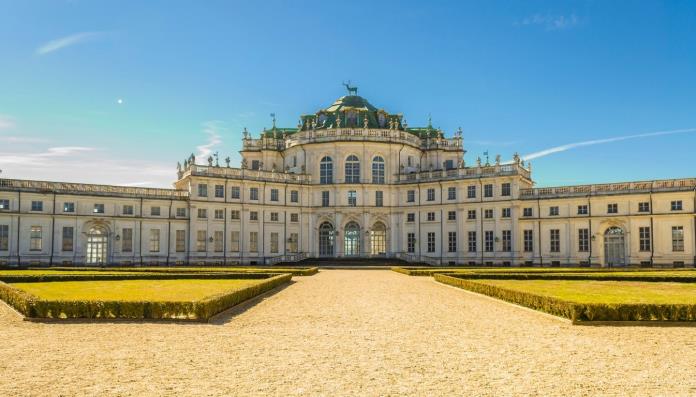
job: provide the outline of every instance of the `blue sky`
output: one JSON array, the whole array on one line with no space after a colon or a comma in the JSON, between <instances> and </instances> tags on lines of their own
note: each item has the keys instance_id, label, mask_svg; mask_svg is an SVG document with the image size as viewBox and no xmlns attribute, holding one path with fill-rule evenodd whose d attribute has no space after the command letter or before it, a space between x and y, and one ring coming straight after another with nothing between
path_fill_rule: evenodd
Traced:
<instances>
[{"instance_id":1,"label":"blue sky","mask_svg":"<svg viewBox=\"0 0 696 397\"><path fill-rule=\"evenodd\" d=\"M327 106L345 92L340 82L350 79L373 105L404 114L410 126L425 125L430 113L434 124L451 134L462 126L469 165L486 150L509 160L514 152L533 157L533 177L540 186L696 176L693 152L696 145L696 3L684 1L659 2L645 1L367 2L98 1L0 1L0 168L4 177L169 187L175 176L175 164L192 152L218 151L238 165L243 126L255 134L271 124L269 114L275 112L280 126L296 126L299 115ZM587 141L595 141L553 152L546 149Z\"/></svg>"}]
</instances>

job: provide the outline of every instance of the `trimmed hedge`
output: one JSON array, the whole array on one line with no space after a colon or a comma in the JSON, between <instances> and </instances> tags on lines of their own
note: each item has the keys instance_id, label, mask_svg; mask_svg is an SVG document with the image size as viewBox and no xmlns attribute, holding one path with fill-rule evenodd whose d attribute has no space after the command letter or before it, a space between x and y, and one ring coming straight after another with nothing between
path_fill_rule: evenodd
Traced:
<instances>
[{"instance_id":1,"label":"trimmed hedge","mask_svg":"<svg viewBox=\"0 0 696 397\"><path fill-rule=\"evenodd\" d=\"M181 302L127 301L54 301L42 300L30 294L15 288L10 285L0 282L0 298L28 318L72 319L76 318L95 319L171 319L205 321L211 317L237 304L284 284L290 282L292 274L278 274L266 276L263 282L236 291L215 295L202 300Z\"/></svg>"},{"instance_id":2,"label":"trimmed hedge","mask_svg":"<svg viewBox=\"0 0 696 397\"><path fill-rule=\"evenodd\" d=\"M131 274L79 274L79 272L74 272L74 274L57 274L17 275L0 275L0 281L8 283L33 282L74 281L93 281L126 280L132 279L155 280L186 279L264 279L279 273L233 273L229 272L217 273L197 273L192 272L184 273L175 273L171 272L161 273L154 273L134 272Z\"/></svg>"},{"instance_id":3,"label":"trimmed hedge","mask_svg":"<svg viewBox=\"0 0 696 397\"><path fill-rule=\"evenodd\" d=\"M435 274L434 279L439 282L513 303L558 316L567 318L576 323L599 321L696 321L696 305L682 304L586 304L567 301L551 297L513 290L485 284L471 279L467 275L463 277L459 275Z\"/></svg>"},{"instance_id":4,"label":"trimmed hedge","mask_svg":"<svg viewBox=\"0 0 696 397\"><path fill-rule=\"evenodd\" d=\"M226 273L230 272L237 273L288 273L294 276L310 276L318 273L318 267L302 268L284 268L262 267L207 267L198 268L185 266L181 267L123 267L119 266L113 267L69 267L62 266L58 267L29 267L30 270L70 271L72 272L87 271L119 272L148 273L194 273L198 272L205 273Z\"/></svg>"},{"instance_id":5,"label":"trimmed hedge","mask_svg":"<svg viewBox=\"0 0 696 397\"><path fill-rule=\"evenodd\" d=\"M640 274L640 272L633 274L621 273L615 274L611 272L581 273L574 273L569 273L492 273L441 273L471 279L486 279L509 280L573 280L582 281L586 280L601 281L626 281L649 282L669 282L692 283L696 282L696 272L683 276L672 273L668 273L664 275L650 274Z\"/></svg>"}]
</instances>

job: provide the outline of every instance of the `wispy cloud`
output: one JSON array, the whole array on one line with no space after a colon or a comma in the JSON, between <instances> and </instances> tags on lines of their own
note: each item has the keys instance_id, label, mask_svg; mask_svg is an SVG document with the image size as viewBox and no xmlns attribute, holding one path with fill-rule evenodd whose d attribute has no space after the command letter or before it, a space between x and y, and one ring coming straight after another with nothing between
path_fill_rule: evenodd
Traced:
<instances>
[{"instance_id":1,"label":"wispy cloud","mask_svg":"<svg viewBox=\"0 0 696 397\"><path fill-rule=\"evenodd\" d=\"M225 130L221 121L210 121L203 123L203 133L207 135L207 143L202 145L197 146L198 154L197 156L202 159L206 158L212 154L212 149L217 145L222 143L221 133Z\"/></svg>"},{"instance_id":2,"label":"wispy cloud","mask_svg":"<svg viewBox=\"0 0 696 397\"><path fill-rule=\"evenodd\" d=\"M573 149L581 147L596 145L634 139L660 136L696 132L696 128L689 128L685 129L681 129L661 131L629 135L600 139L571 143L553 147L521 156L525 160L530 160Z\"/></svg>"},{"instance_id":3,"label":"wispy cloud","mask_svg":"<svg viewBox=\"0 0 696 397\"><path fill-rule=\"evenodd\" d=\"M38 47L36 50L36 55L43 55L57 51L67 47L98 38L104 35L106 32L82 32L49 41Z\"/></svg>"},{"instance_id":4,"label":"wispy cloud","mask_svg":"<svg viewBox=\"0 0 696 397\"><path fill-rule=\"evenodd\" d=\"M15 124L14 118L10 117L12 116L0 114L0 130L9 129L14 128Z\"/></svg>"},{"instance_id":5,"label":"wispy cloud","mask_svg":"<svg viewBox=\"0 0 696 397\"><path fill-rule=\"evenodd\" d=\"M553 30L560 30L572 28L578 25L580 22L579 18L574 14L566 15L536 14L524 18L517 24L525 26L541 26L550 31Z\"/></svg>"}]
</instances>

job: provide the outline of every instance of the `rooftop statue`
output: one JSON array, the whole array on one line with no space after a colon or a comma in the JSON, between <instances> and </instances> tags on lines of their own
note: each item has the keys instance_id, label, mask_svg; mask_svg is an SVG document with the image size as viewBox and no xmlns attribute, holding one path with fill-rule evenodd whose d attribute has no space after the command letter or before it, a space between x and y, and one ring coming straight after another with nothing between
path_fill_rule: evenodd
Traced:
<instances>
[{"instance_id":1,"label":"rooftop statue","mask_svg":"<svg viewBox=\"0 0 696 397\"><path fill-rule=\"evenodd\" d=\"M343 82L343 84L346 88L349 96L357 96L358 94L358 88L355 86L350 86L350 81L349 79L348 83Z\"/></svg>"}]
</instances>

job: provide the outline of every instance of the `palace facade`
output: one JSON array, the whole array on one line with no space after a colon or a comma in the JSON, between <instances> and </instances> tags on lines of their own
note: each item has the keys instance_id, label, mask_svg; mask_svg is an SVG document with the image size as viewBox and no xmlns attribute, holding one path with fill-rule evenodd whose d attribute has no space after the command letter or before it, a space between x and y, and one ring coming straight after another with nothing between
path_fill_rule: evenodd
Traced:
<instances>
[{"instance_id":1,"label":"palace facade","mask_svg":"<svg viewBox=\"0 0 696 397\"><path fill-rule=\"evenodd\" d=\"M354 91L314 114L303 115L297 128L272 127L255 140L244 130L241 167L220 166L212 157L201 164L192 156L179 165L174 190L26 180L0 179L0 265L271 264L294 262L307 258L388 257L435 265L480 265L693 266L696 261L696 178L541 188L533 188L531 166L515 155L512 162L465 164L461 130L450 139L431 125L417 129L407 125L403 117L374 107Z\"/></svg>"}]
</instances>

